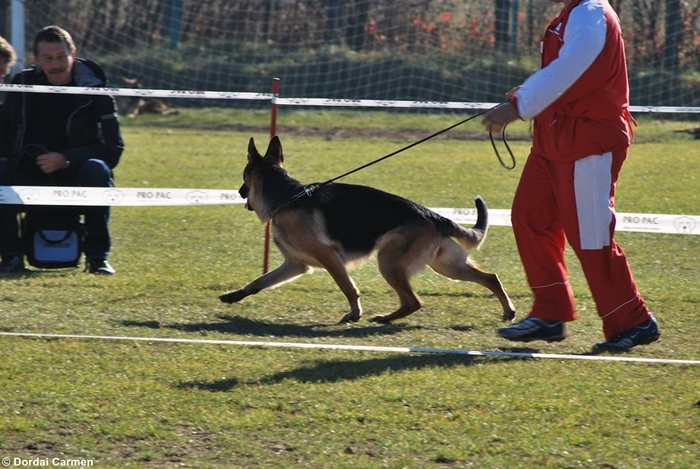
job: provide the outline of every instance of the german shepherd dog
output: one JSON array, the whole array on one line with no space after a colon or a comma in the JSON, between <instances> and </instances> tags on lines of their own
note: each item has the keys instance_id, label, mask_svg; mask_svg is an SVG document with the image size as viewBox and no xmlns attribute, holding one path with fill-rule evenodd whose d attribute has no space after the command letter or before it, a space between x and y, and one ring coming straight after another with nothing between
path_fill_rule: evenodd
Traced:
<instances>
[{"instance_id":1,"label":"german shepherd dog","mask_svg":"<svg viewBox=\"0 0 700 469\"><path fill-rule=\"evenodd\" d=\"M247 164L243 173L244 182L238 193L247 200L246 208L255 212L263 223L270 221L274 241L286 260L281 265L240 289L222 294L219 299L227 304L237 302L264 289L281 285L317 268L323 268L331 275L349 302L350 310L339 322L359 321L362 314L359 291L346 268L360 264L376 251L379 271L399 297L400 305L396 311L373 317L371 321L385 324L407 316L422 308L421 301L410 285L410 278L427 265L442 275L454 280L471 281L486 287L494 293L503 307L503 320L512 320L515 316L515 310L497 275L483 272L474 265L465 250L476 250L485 239L488 225L486 204L479 196L475 200L479 217L474 227L467 229L410 200L366 186L336 183L318 185L312 193L300 182L292 178L283 167L283 152L279 138L274 136L264 156L260 155L251 137L248 147Z\"/></svg>"},{"instance_id":2,"label":"german shepherd dog","mask_svg":"<svg viewBox=\"0 0 700 469\"><path fill-rule=\"evenodd\" d=\"M155 98L146 99L138 97L116 97L117 109L118 115L125 115L130 118L134 118L140 114L158 114L163 115L176 114L177 112L169 108L162 100ZM122 88L139 89L143 88L140 78L131 78L120 76L121 84Z\"/></svg>"}]
</instances>

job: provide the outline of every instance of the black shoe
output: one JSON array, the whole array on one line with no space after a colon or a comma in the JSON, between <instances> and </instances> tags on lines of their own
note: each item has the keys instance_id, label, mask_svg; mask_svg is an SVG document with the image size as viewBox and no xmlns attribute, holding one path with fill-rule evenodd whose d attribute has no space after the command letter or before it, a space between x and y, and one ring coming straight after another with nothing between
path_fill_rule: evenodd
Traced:
<instances>
[{"instance_id":1,"label":"black shoe","mask_svg":"<svg viewBox=\"0 0 700 469\"><path fill-rule=\"evenodd\" d=\"M506 339L514 341L527 342L538 340L544 340L548 342L563 341L566 337L566 330L564 322L546 320L537 318L527 317L518 323L497 330L498 335Z\"/></svg>"},{"instance_id":2,"label":"black shoe","mask_svg":"<svg viewBox=\"0 0 700 469\"><path fill-rule=\"evenodd\" d=\"M24 262L23 256L9 256L1 259L3 260L0 263L0 273L11 273L22 272L26 270Z\"/></svg>"},{"instance_id":3,"label":"black shoe","mask_svg":"<svg viewBox=\"0 0 700 469\"><path fill-rule=\"evenodd\" d=\"M593 353L597 353L605 351L616 352L624 352L628 351L633 347L639 345L646 345L657 341L660 336L658 325L653 315L647 321L637 326L633 327L610 339L605 341L599 342L593 345L592 349Z\"/></svg>"},{"instance_id":4,"label":"black shoe","mask_svg":"<svg viewBox=\"0 0 700 469\"><path fill-rule=\"evenodd\" d=\"M114 275L116 272L108 262L107 260L101 259L87 259L87 269L91 274L102 275Z\"/></svg>"}]
</instances>

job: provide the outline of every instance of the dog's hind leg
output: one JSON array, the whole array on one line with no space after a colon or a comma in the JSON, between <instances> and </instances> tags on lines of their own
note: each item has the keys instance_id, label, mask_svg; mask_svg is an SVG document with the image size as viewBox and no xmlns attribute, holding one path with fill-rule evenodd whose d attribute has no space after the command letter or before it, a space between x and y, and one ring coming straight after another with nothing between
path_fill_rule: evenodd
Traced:
<instances>
[{"instance_id":1,"label":"dog's hind leg","mask_svg":"<svg viewBox=\"0 0 700 469\"><path fill-rule=\"evenodd\" d=\"M383 315L377 315L371 318L372 322L387 324L395 320L403 318L417 311L422 308L422 303L419 297L413 290L410 284L408 277L399 272L393 272L383 276L387 282L395 291L399 297L400 303L400 307L395 311L389 314Z\"/></svg>"},{"instance_id":2,"label":"dog's hind leg","mask_svg":"<svg viewBox=\"0 0 700 469\"><path fill-rule=\"evenodd\" d=\"M302 263L285 261L284 263L275 269L259 277L252 282L241 289L225 293L219 296L220 300L225 303L234 303L239 301L248 296L256 294L264 289L274 287L293 280L298 277L309 271L310 267Z\"/></svg>"},{"instance_id":3,"label":"dog's hind leg","mask_svg":"<svg viewBox=\"0 0 700 469\"><path fill-rule=\"evenodd\" d=\"M418 246L424 243L417 238L407 243L400 242L385 246L377 254L378 267L383 277L399 296L400 305L397 310L389 314L374 316L370 321L386 324L405 317L417 311L422 308L422 302L411 286L410 279L413 274L425 266L425 262L421 258L429 250L424 246ZM410 249L416 246L420 249Z\"/></svg>"},{"instance_id":4,"label":"dog's hind leg","mask_svg":"<svg viewBox=\"0 0 700 469\"><path fill-rule=\"evenodd\" d=\"M487 288L497 297L503 308L503 321L512 321L515 317L516 312L513 305L497 275L485 272L470 263L466 252L461 248L450 238L444 238L440 250L434 261L429 264L436 272L446 277L457 280L474 282Z\"/></svg>"}]
</instances>

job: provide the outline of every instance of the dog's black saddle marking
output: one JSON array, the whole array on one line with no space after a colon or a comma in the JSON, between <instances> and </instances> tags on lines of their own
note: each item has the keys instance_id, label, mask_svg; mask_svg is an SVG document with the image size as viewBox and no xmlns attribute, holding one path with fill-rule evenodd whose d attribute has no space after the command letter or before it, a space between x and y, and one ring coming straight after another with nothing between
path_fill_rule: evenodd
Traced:
<instances>
[{"instance_id":1,"label":"dog's black saddle marking","mask_svg":"<svg viewBox=\"0 0 700 469\"><path fill-rule=\"evenodd\" d=\"M313 197L302 197L293 204L295 207L310 210L320 210L325 220L328 234L343 245L348 252L367 253L373 249L378 238L384 234L400 226L419 219L428 220L439 216L428 209L405 198L366 186L332 183L320 187L313 192Z\"/></svg>"}]
</instances>

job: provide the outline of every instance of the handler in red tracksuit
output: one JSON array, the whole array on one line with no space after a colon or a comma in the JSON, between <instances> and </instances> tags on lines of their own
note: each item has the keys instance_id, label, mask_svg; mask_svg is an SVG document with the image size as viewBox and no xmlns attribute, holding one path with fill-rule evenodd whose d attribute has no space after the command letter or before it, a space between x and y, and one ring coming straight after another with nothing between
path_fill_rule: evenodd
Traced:
<instances>
[{"instance_id":1,"label":"handler in red tracksuit","mask_svg":"<svg viewBox=\"0 0 700 469\"><path fill-rule=\"evenodd\" d=\"M624 46L618 17L606 0L559 0L565 7L548 27L541 41L541 68L516 89L508 93L510 101L486 113L482 123L488 131L499 132L511 121L534 119L533 144L514 197L512 209L512 222L517 244L534 300L530 315L520 322L498 330L499 336L516 341L548 340L559 341L566 337L565 323L576 319L574 299L564 258L566 239L578 256L601 318L606 340L593 345L593 351L626 351L634 346L654 342L660 337L659 329L637 288L623 250L613 239L615 224L614 201L615 184L631 141L631 117L628 111L628 82Z\"/></svg>"}]
</instances>

